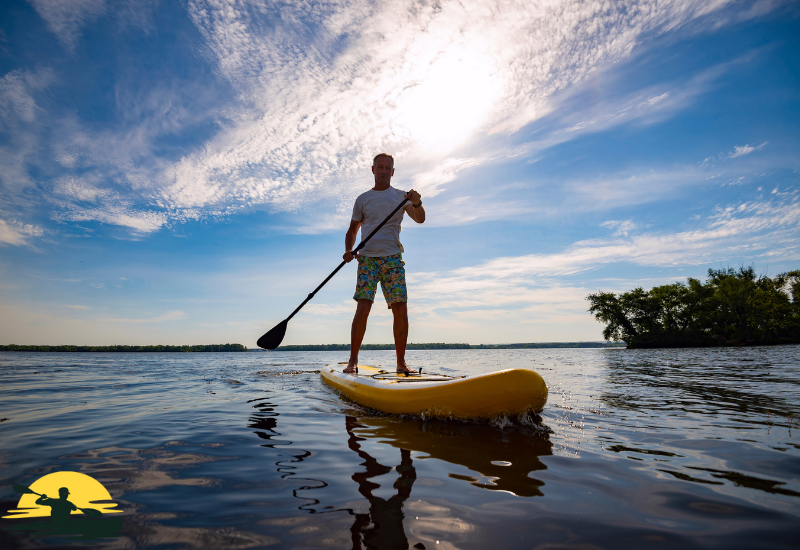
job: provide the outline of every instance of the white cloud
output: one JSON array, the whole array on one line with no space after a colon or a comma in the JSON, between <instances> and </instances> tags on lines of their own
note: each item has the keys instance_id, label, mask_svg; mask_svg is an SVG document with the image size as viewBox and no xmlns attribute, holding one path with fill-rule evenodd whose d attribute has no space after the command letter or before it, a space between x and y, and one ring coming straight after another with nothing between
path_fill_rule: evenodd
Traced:
<instances>
[{"instance_id":1,"label":"white cloud","mask_svg":"<svg viewBox=\"0 0 800 550\"><path fill-rule=\"evenodd\" d=\"M633 221L629 220L620 221L614 220L610 220L599 224L603 227L611 229L615 229L614 236L623 236L627 237L628 233L632 231L638 227Z\"/></svg>"},{"instance_id":2,"label":"white cloud","mask_svg":"<svg viewBox=\"0 0 800 550\"><path fill-rule=\"evenodd\" d=\"M230 201L294 209L307 202L354 194L369 176L364 168L377 150L392 150L437 192L433 175L444 170L446 180L459 166L447 166L450 151L481 131L512 132L552 110L551 98L604 65L627 57L645 32L677 28L691 19L723 8L729 1L637 2L635 8L623 2L589 3L568 1L539 4L509 1L499 6L476 1L436 3L429 6L408 2L376 4L358 2L318 5L243 4L235 0L189 3L190 14L218 61L218 72L239 89L246 103L239 108L236 124L166 172L173 183L162 191L162 200L173 207L196 207ZM653 109L681 99L668 90L641 97L627 109Z\"/></svg>"},{"instance_id":3,"label":"white cloud","mask_svg":"<svg viewBox=\"0 0 800 550\"><path fill-rule=\"evenodd\" d=\"M30 244L30 237L41 237L44 233L44 229L38 226L23 223L15 221L7 222L4 220L0 219L0 245L26 246Z\"/></svg>"},{"instance_id":4,"label":"white cloud","mask_svg":"<svg viewBox=\"0 0 800 550\"><path fill-rule=\"evenodd\" d=\"M706 167L715 166L718 161L724 162L731 159L747 155L763 148L770 142L766 141L757 146L752 146L748 144L740 146L734 146L733 151L722 152L716 155L713 155L704 159L699 165Z\"/></svg>"},{"instance_id":5,"label":"white cloud","mask_svg":"<svg viewBox=\"0 0 800 550\"><path fill-rule=\"evenodd\" d=\"M109 191L95 187L84 179L79 178L72 176L65 176L54 181L54 192L59 195L68 199L85 202L94 202L110 195Z\"/></svg>"},{"instance_id":6,"label":"white cloud","mask_svg":"<svg viewBox=\"0 0 800 550\"><path fill-rule=\"evenodd\" d=\"M179 320L185 317L186 313L181 310L173 310L161 315L150 318L132 318L128 319L124 318L111 318L99 319L96 321L104 322L119 323L142 324L150 324L174 321Z\"/></svg>"},{"instance_id":7,"label":"white cloud","mask_svg":"<svg viewBox=\"0 0 800 550\"><path fill-rule=\"evenodd\" d=\"M800 203L794 195L784 195L774 201L756 201L718 208L698 229L669 234L647 233L634 234L633 222L614 221L604 224L613 229L628 225L629 236L581 241L557 253L495 258L477 265L441 272L408 272L410 306L413 310L410 341L419 342L444 341L450 342L495 343L601 339L601 327L587 312L586 296L598 289L591 284L592 272L610 265L630 263L645 267L675 267L674 274L645 279L600 280L606 290L626 291L634 286L665 284L683 279L679 272L691 266L722 265L756 261L775 262L774 251L780 251L780 261L800 260ZM368 342L387 342L390 338L390 319L386 318L380 327L368 333ZM341 325L346 325L354 307L343 304L337 310ZM298 342L314 341L312 332L307 332ZM343 331L331 341L347 340Z\"/></svg>"},{"instance_id":8,"label":"white cloud","mask_svg":"<svg viewBox=\"0 0 800 550\"><path fill-rule=\"evenodd\" d=\"M0 79L0 119L6 125L14 125L18 121L28 123L33 122L41 110L36 104L33 93L46 87L53 81L53 73L47 69L34 72L18 69L8 73Z\"/></svg>"},{"instance_id":9,"label":"white cloud","mask_svg":"<svg viewBox=\"0 0 800 550\"><path fill-rule=\"evenodd\" d=\"M437 195L443 190L441 186L456 179L459 173L463 170L475 167L488 161L490 159L466 158L448 158L429 171L415 174L413 178L413 188L428 197L432 197Z\"/></svg>"},{"instance_id":10,"label":"white cloud","mask_svg":"<svg viewBox=\"0 0 800 550\"><path fill-rule=\"evenodd\" d=\"M66 211L56 215L55 219L74 221L95 221L130 228L136 233L145 234L155 232L166 224L168 220L168 213L149 210L140 210L123 203L118 205L109 204L99 208L86 208L70 205Z\"/></svg>"},{"instance_id":11,"label":"white cloud","mask_svg":"<svg viewBox=\"0 0 800 550\"><path fill-rule=\"evenodd\" d=\"M39 15L46 21L49 28L58 38L62 45L69 49L74 48L83 26L88 22L94 20L104 12L106 7L105 0L29 0L34 6Z\"/></svg>"},{"instance_id":12,"label":"white cloud","mask_svg":"<svg viewBox=\"0 0 800 550\"><path fill-rule=\"evenodd\" d=\"M20 69L9 72L0 79L0 130L7 131L9 136L0 147L0 214L11 215L32 206L32 200L23 192L36 184L28 173L30 158L39 152L40 146L35 130L42 122L44 111L37 103L35 96L55 80L52 71L45 69L30 71Z\"/></svg>"},{"instance_id":13,"label":"white cloud","mask_svg":"<svg viewBox=\"0 0 800 550\"><path fill-rule=\"evenodd\" d=\"M767 145L768 142L765 142L760 145L756 146L751 146L748 144L741 146L735 146L734 151L729 154L729 158L735 158L741 156L746 155L762 148Z\"/></svg>"},{"instance_id":14,"label":"white cloud","mask_svg":"<svg viewBox=\"0 0 800 550\"><path fill-rule=\"evenodd\" d=\"M114 189L97 187L102 179L95 174L90 173L81 178L67 176L57 179L53 184L52 193L47 199L58 208L51 218L61 221L97 221L107 224L125 227L140 235L154 232L167 225L172 221L185 220L196 215L188 210L175 212L137 207L132 198L126 198Z\"/></svg>"},{"instance_id":15,"label":"white cloud","mask_svg":"<svg viewBox=\"0 0 800 550\"><path fill-rule=\"evenodd\" d=\"M356 0L320 4L230 0L190 0L186 9L205 40L219 75L236 90L236 98L219 110L222 129L215 137L177 161L161 159L154 144L158 138L206 119L219 101L202 88L175 81L145 92L121 82L115 96L124 119L123 130L89 131L71 119L59 121L53 157L69 175L53 182L59 220L96 221L128 227L139 233L149 233L174 221L226 215L239 208L260 205L291 212L321 201L335 207L330 220L344 219L355 195L369 184L369 160L380 149L396 153L403 168L396 183L420 188L431 198L467 169L508 159L506 150L479 158L454 153L479 135L505 136L561 107L570 88L629 56L646 35L672 30L712 13L718 19L730 0L692 0L589 3L573 0L538 3L512 0L495 4L476 0L448 1L427 5L409 0L379 3ZM514 152L527 155L583 134L631 121L646 123L666 116L706 89L714 74L705 74L683 85L647 88L594 110L571 109L543 139ZM30 0L65 46L73 47L85 25L107 11L104 0ZM37 149L34 143L22 150L0 150L4 188L30 184L25 167ZM464 223L487 214L454 209L455 223ZM13 108L28 118L35 110L22 94ZM525 210L501 202L505 213ZM325 222L299 231L319 231Z\"/></svg>"},{"instance_id":16,"label":"white cloud","mask_svg":"<svg viewBox=\"0 0 800 550\"><path fill-rule=\"evenodd\" d=\"M631 263L643 266L659 266L663 267L696 265L735 261L742 257L753 259L769 256L771 249L783 249L783 260L800 258L800 201L795 199L784 203L760 201L717 209L703 228L672 234L645 233L621 238L588 240L577 242L563 251L555 254L534 254L516 257L501 257L477 265L442 273L418 273L409 275L409 281L415 286L415 292L427 307L460 307L464 308L524 306L560 299L558 293L552 294L553 288L562 286L564 278L588 272L612 264ZM613 227L620 227L622 222L613 222Z\"/></svg>"}]
</instances>

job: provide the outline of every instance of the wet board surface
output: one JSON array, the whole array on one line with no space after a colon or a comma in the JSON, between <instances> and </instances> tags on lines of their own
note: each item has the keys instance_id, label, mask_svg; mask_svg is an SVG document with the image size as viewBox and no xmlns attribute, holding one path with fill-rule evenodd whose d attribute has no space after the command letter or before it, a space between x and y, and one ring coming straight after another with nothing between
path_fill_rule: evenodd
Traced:
<instances>
[{"instance_id":1,"label":"wet board surface","mask_svg":"<svg viewBox=\"0 0 800 550\"><path fill-rule=\"evenodd\" d=\"M357 373L348 375L360 378L369 378L374 380L398 383L440 382L459 380L467 377L465 376L458 377L427 372L417 373L399 373L395 371L385 370L378 367L363 365L358 365ZM339 363L343 366L338 370L343 370L347 363Z\"/></svg>"}]
</instances>

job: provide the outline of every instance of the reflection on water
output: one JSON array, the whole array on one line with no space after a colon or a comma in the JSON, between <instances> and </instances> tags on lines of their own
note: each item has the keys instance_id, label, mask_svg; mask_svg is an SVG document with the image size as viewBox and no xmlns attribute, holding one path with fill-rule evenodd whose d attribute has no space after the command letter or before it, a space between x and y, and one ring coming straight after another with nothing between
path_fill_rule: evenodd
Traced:
<instances>
[{"instance_id":1,"label":"reflection on water","mask_svg":"<svg viewBox=\"0 0 800 550\"><path fill-rule=\"evenodd\" d=\"M295 447L279 429L279 407L267 397L248 400L253 409L247 424L260 439L269 441L260 445L269 448L282 447L286 457L275 463L277 471L294 485L291 494L304 502L297 508L315 515L345 513L351 517L350 540L353 549L407 549L414 543L406 537L404 505L411 495L417 475L412 452L418 455L417 460L435 459L448 464L461 466L476 474L472 476L450 472L449 477L485 490L500 491L523 497L541 496L544 483L530 474L546 468L539 457L553 454L547 429L536 423L504 430L488 424L382 416L377 417L344 415L347 448L361 460L351 463L350 479L356 483L357 491L367 502L367 507L323 505L330 501L336 501L338 495L327 495L323 489L330 490L336 488L322 479L300 476L297 467L312 456L312 452ZM395 449L397 454L386 464L368 452L362 444L369 440ZM456 530L468 531L473 528L460 520L438 518L441 525L452 524ZM430 514L431 506L420 502L414 507L417 512ZM392 495L382 496L377 492L388 488L390 483ZM310 497L311 492L320 498Z\"/></svg>"},{"instance_id":2,"label":"reflection on water","mask_svg":"<svg viewBox=\"0 0 800 550\"><path fill-rule=\"evenodd\" d=\"M19 497L11 489L12 482L29 485L48 472L81 471L102 482L123 511L120 538L99 540L94 548L349 548L526 549L541 547L793 548L800 535L800 447L797 420L800 404L800 346L731 350L459 350L408 353L413 365L450 374L476 374L510 366L536 369L548 383L551 398L541 417L530 423L472 423L377 415L345 400L319 381L319 367L343 359L335 353L169 354L0 354L0 506L13 509ZM62 543L11 529L25 520L0 520L0 548L51 546ZM380 365L391 354L371 351L363 361Z\"/></svg>"},{"instance_id":3,"label":"reflection on water","mask_svg":"<svg viewBox=\"0 0 800 550\"><path fill-rule=\"evenodd\" d=\"M530 475L535 471L546 469L539 457L553 454L548 432L540 427L517 426L501 430L491 425L431 420L412 420L389 417L361 418L358 433L366 437L378 439L394 447L426 453L428 458L433 458L455 465L460 465L475 473L480 477L449 473L450 477L463 480L483 489L503 491L522 497L542 496L541 487L545 484Z\"/></svg>"},{"instance_id":4,"label":"reflection on water","mask_svg":"<svg viewBox=\"0 0 800 550\"><path fill-rule=\"evenodd\" d=\"M403 523L403 503L410 495L416 474L409 449L400 449L400 462L396 467L385 466L364 450L359 443L366 438L356 436L354 430L362 426L357 418L347 415L345 419L345 430L347 434L347 447L363 460L359 465L364 467L366 471L355 471L350 478L357 483L359 493L369 502L368 512L360 512L352 508L336 508L330 506L321 509L319 499L305 497L307 491L329 487L323 480L296 477L295 465L310 457L311 452L298 449L292 450L292 459L276 462L277 470L282 473L284 478L296 483L301 482L301 486L292 489L292 495L305 501L298 509L315 514L328 514L334 512L346 512L354 519L349 530L353 549L407 549L409 545L405 535ZM261 446L273 448L292 444L275 438L281 435L277 430L277 407L265 397L248 401L258 412L251 413L248 428L256 428L255 434L261 439L271 441ZM392 486L396 493L388 499L375 495L373 491L382 487L372 479L394 471L400 475Z\"/></svg>"},{"instance_id":5,"label":"reflection on water","mask_svg":"<svg viewBox=\"0 0 800 550\"><path fill-rule=\"evenodd\" d=\"M369 513L355 513L355 520L351 529L353 549L361 549L363 539L364 547L370 549L399 549L406 550L409 546L405 533L403 523L404 515L402 510L404 501L409 498L413 484L416 479L416 473L409 449L400 449L400 463L394 468L383 465L361 448L358 442L366 440L355 435L354 430L361 426L355 417L347 416L345 420L348 436L348 447L365 461L361 464L367 471L353 473L352 479L358 484L358 492L369 501ZM399 475L393 486L397 493L387 499L373 495L373 491L381 486L370 479L390 473L394 469Z\"/></svg>"}]
</instances>

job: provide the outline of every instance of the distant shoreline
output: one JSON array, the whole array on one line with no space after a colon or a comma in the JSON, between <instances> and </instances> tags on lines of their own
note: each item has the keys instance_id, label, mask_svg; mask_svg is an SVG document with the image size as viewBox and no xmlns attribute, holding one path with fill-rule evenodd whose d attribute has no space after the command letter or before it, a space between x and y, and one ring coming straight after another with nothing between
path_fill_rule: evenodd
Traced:
<instances>
[{"instance_id":1,"label":"distant shoreline","mask_svg":"<svg viewBox=\"0 0 800 550\"><path fill-rule=\"evenodd\" d=\"M128 353L133 352L137 353L144 352L248 352L248 348L240 344L228 344L200 345L160 345L138 346L117 345L109 346L92 346L58 345L51 346L45 345L0 345L0 351L47 352L119 352Z\"/></svg>"},{"instance_id":2,"label":"distant shoreline","mask_svg":"<svg viewBox=\"0 0 800 550\"><path fill-rule=\"evenodd\" d=\"M35 352L99 352L103 353L184 352L236 352L261 351L261 348L248 348L240 344L190 345L173 346L169 345L129 346L124 345L104 346L49 345L0 345L0 351ZM555 348L625 348L625 342L547 342L539 343L489 344L473 345L462 343L451 344L437 343L407 344L407 350L488 349L532 349ZM275 351L350 351L350 344L315 344L311 345L290 345L278 347ZM363 344L360 350L394 350L394 344Z\"/></svg>"},{"instance_id":3,"label":"distant shoreline","mask_svg":"<svg viewBox=\"0 0 800 550\"><path fill-rule=\"evenodd\" d=\"M408 343L406 350L434 350L457 349L531 349L554 348L625 348L625 342L603 342L556 342L534 343L490 344L471 345L464 343L449 344L445 343L424 343L420 344ZM288 345L279 347L274 351L350 351L350 344L322 344L318 345ZM363 344L360 350L394 350L394 344Z\"/></svg>"}]
</instances>

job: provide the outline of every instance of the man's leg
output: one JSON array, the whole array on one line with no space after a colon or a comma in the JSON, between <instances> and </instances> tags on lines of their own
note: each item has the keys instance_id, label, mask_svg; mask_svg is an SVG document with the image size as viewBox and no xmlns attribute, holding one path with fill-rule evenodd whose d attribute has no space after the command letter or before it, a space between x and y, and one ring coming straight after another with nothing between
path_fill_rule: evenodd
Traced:
<instances>
[{"instance_id":1,"label":"man's leg","mask_svg":"<svg viewBox=\"0 0 800 550\"><path fill-rule=\"evenodd\" d=\"M405 362L405 355L409 326L407 310L407 291L404 266L401 255L397 254L386 258L382 265L381 274L381 284L383 295L393 314L393 330L397 360L397 372L417 372L408 368Z\"/></svg>"},{"instance_id":2,"label":"man's leg","mask_svg":"<svg viewBox=\"0 0 800 550\"><path fill-rule=\"evenodd\" d=\"M397 302L391 305L391 309L394 316L393 329L397 360L397 372L417 372L408 368L405 362L405 354L407 342L409 326L406 302Z\"/></svg>"},{"instance_id":3,"label":"man's leg","mask_svg":"<svg viewBox=\"0 0 800 550\"><path fill-rule=\"evenodd\" d=\"M352 373L356 372L356 367L358 363L358 354L366 331L368 318L372 305L372 301L367 299L358 299L356 312L351 327L351 350L350 357L347 368L343 372L348 373Z\"/></svg>"}]
</instances>

